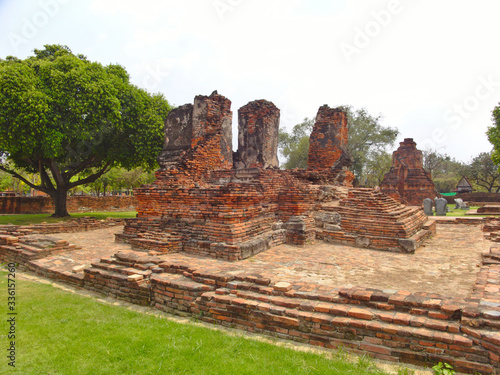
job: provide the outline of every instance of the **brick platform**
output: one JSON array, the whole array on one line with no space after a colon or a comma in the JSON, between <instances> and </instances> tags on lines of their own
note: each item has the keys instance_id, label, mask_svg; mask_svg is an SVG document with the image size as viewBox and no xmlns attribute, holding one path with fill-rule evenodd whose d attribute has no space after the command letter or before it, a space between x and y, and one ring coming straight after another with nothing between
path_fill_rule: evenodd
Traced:
<instances>
[{"instance_id":1,"label":"brick platform","mask_svg":"<svg viewBox=\"0 0 500 375\"><path fill-rule=\"evenodd\" d=\"M84 260L82 249L70 247L63 253L39 252L41 256L13 258L16 254L9 249L19 243L28 244L27 238L7 236L0 246L0 255L3 261L19 260L25 268L50 278L59 280L141 305L151 305L161 310L182 315L195 316L205 321L229 326L329 348L342 347L355 353L366 354L381 359L431 366L440 361L452 364L456 370L468 373L496 374L500 372L500 257L495 245L485 254L475 282L470 293L443 295L430 292L412 292L394 289L382 289L353 286L348 288L338 284L292 275L288 256L269 252L257 256L258 260L233 263L187 254L168 254L112 250L117 244L109 243L110 253L92 261ZM33 249L46 240L40 236L29 244ZM79 242L80 246L94 244L96 240L90 238ZM262 262L265 254L271 260L266 268ZM54 239L52 243L67 244L67 240ZM353 259L362 259L355 252L353 247ZM84 261L84 270L75 271ZM425 263L439 265L438 260ZM456 235L450 233L450 239L455 240ZM475 246L473 242L461 246ZM311 259L319 267L320 261ZM303 267L307 267L303 261L298 261Z\"/></svg>"},{"instance_id":2,"label":"brick platform","mask_svg":"<svg viewBox=\"0 0 500 375\"><path fill-rule=\"evenodd\" d=\"M161 168L156 174L156 183L133 190L138 201L138 218L126 220L124 232L117 235L117 241L132 244L136 249L157 250L166 253L181 251L233 261L241 260L280 244L287 243L302 246L315 240L317 235L327 241L347 242L367 247L393 251L412 252L435 231L420 210L407 208L375 191L353 189L347 191L355 177L349 170L351 159L347 150L347 116L342 110L321 106L311 136L308 166L306 170L283 171L277 168L277 142L280 111L270 102L262 100L252 102L239 109L239 147L233 158L228 152L231 118L230 101L215 92L209 96L196 96L194 105L188 104L180 107L170 113L165 123L165 145L158 160ZM324 213L341 217L337 226L330 222L322 223L318 217L326 217Z\"/></svg>"}]
</instances>

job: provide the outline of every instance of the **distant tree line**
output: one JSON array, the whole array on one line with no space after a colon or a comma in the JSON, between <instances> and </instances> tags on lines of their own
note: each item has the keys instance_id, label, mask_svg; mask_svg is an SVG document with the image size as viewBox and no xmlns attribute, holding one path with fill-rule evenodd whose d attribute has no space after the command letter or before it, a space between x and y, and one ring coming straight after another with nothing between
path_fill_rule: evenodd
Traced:
<instances>
[{"instance_id":1,"label":"distant tree line","mask_svg":"<svg viewBox=\"0 0 500 375\"><path fill-rule=\"evenodd\" d=\"M390 170L392 163L392 155L388 150L393 147L398 134L398 130L390 127L385 127L380 124L381 116L370 115L365 109L354 109L350 106L341 106L347 112L349 132L348 146L353 162L351 169L356 177L354 183L359 186L374 187L380 185L386 173ZM468 162L462 162L437 149L423 150L424 161L423 168L430 173L437 190L443 193L452 192L456 187L462 176L466 176L473 186L474 190L480 192L500 192L500 155L495 159L495 151L483 152L475 156ZM281 166L285 169L307 168L307 161L309 146L309 136L312 130L315 120L306 118L303 122L294 126L291 131L281 128L279 132L279 150L284 159ZM500 125L500 109L498 115ZM498 144L500 149L500 135ZM495 132L490 129L490 134Z\"/></svg>"},{"instance_id":2,"label":"distant tree line","mask_svg":"<svg viewBox=\"0 0 500 375\"><path fill-rule=\"evenodd\" d=\"M113 167L94 182L72 188L69 192L70 195L86 195L99 196L128 194L132 194L133 189L142 185L150 183L154 181L154 172L145 170L141 167L136 168L129 170L117 167ZM10 174L6 172L0 171L0 191L13 191L18 195L23 195L28 196L36 194L36 191L22 181L14 177ZM19 170L18 173L28 180L37 183L38 175L26 173L25 171Z\"/></svg>"}]
</instances>

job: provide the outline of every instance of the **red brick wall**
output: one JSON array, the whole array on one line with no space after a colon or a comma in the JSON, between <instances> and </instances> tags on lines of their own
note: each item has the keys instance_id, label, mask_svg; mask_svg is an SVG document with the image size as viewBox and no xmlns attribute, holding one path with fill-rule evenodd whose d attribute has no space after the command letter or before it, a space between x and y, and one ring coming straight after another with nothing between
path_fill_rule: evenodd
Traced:
<instances>
[{"instance_id":1,"label":"red brick wall","mask_svg":"<svg viewBox=\"0 0 500 375\"><path fill-rule=\"evenodd\" d=\"M111 196L107 197L73 196L69 196L67 202L68 212L116 211L134 211L137 204L137 199L133 196ZM0 214L17 214L40 213L54 213L54 206L51 197L0 197Z\"/></svg>"},{"instance_id":2,"label":"red brick wall","mask_svg":"<svg viewBox=\"0 0 500 375\"><path fill-rule=\"evenodd\" d=\"M492 202L496 202L500 204L500 193L488 193L478 192L476 193L460 193L454 196L444 196L448 203L455 204L454 199L461 198L465 202L477 203Z\"/></svg>"}]
</instances>

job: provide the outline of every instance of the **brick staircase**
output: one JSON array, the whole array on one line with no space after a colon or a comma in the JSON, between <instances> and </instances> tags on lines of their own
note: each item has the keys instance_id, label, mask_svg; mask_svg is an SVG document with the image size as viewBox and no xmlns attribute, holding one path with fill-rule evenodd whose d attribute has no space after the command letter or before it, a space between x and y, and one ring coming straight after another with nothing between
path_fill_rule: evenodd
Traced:
<instances>
[{"instance_id":1,"label":"brick staircase","mask_svg":"<svg viewBox=\"0 0 500 375\"><path fill-rule=\"evenodd\" d=\"M159 219L128 219L123 233L119 233L115 235L115 242L126 243L131 244L133 249L146 251L151 250L157 251L163 253L169 253L182 251L182 236L174 232L170 229L166 228L166 224Z\"/></svg>"},{"instance_id":2,"label":"brick staircase","mask_svg":"<svg viewBox=\"0 0 500 375\"><path fill-rule=\"evenodd\" d=\"M0 235L0 246L3 251L2 252L3 260L7 260L14 262L23 264L30 261L54 255L65 253L79 249L78 247L65 241L46 236L32 234L19 237L8 235Z\"/></svg>"},{"instance_id":3,"label":"brick staircase","mask_svg":"<svg viewBox=\"0 0 500 375\"><path fill-rule=\"evenodd\" d=\"M326 294L321 294L303 291L286 282L274 282L260 275L227 274L222 271L199 271L182 261L166 261L160 257L131 252L121 252L92 264L91 268L85 270L84 287L141 305L150 305L160 310L182 315L194 316L204 321L330 348L344 347L350 351L392 361L399 361L429 366L441 361L452 364L456 370L468 373L494 374L500 370L500 313L496 314L498 304L488 301L495 293L491 290L492 272L483 275L486 280L483 290L479 281L475 295L478 299L448 298L434 294L360 288L338 288Z\"/></svg>"},{"instance_id":4,"label":"brick staircase","mask_svg":"<svg viewBox=\"0 0 500 375\"><path fill-rule=\"evenodd\" d=\"M405 206L384 194L370 189L350 189L347 198L342 200L336 205L323 204L319 206L319 212L337 213L342 217L337 230L330 230L320 223L321 228L317 233L317 238L327 241L349 243L358 246L367 247L384 250L403 252L414 252L422 243L426 239L435 234L435 222L428 220L421 208L414 206Z\"/></svg>"},{"instance_id":5,"label":"brick staircase","mask_svg":"<svg viewBox=\"0 0 500 375\"><path fill-rule=\"evenodd\" d=\"M500 246L492 246L489 251L482 254L483 264L489 264L487 265L496 264L500 265Z\"/></svg>"},{"instance_id":6,"label":"brick staircase","mask_svg":"<svg viewBox=\"0 0 500 375\"><path fill-rule=\"evenodd\" d=\"M141 253L129 252L119 252L114 255L92 263L91 267L84 269L84 281L83 286L87 289L143 306L149 306L151 297L149 277L156 266L155 257L148 257Z\"/></svg>"}]
</instances>

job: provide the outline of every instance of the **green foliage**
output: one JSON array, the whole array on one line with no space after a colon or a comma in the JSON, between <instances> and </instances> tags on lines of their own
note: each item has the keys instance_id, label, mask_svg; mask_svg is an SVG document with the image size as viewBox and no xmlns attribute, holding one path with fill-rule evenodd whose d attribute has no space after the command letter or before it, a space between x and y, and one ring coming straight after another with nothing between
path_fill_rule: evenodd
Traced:
<instances>
[{"instance_id":1,"label":"green foliage","mask_svg":"<svg viewBox=\"0 0 500 375\"><path fill-rule=\"evenodd\" d=\"M488 128L487 134L489 142L493 145L493 151L491 157L495 164L500 165L500 104L493 109L492 113L492 117L493 125Z\"/></svg>"},{"instance_id":2,"label":"green foliage","mask_svg":"<svg viewBox=\"0 0 500 375\"><path fill-rule=\"evenodd\" d=\"M399 368L397 374L398 375L414 375L415 373L415 371L411 369L405 368Z\"/></svg>"},{"instance_id":3,"label":"green foliage","mask_svg":"<svg viewBox=\"0 0 500 375\"><path fill-rule=\"evenodd\" d=\"M396 128L385 127L380 124L382 117L381 115L375 116L369 114L365 108L355 110L350 106L341 106L341 108L347 112L348 124L348 148L353 161L353 165L351 169L356 176L357 180L362 182L367 162L374 159L379 155L385 152L386 148L393 145L399 133ZM385 173L390 170L388 168Z\"/></svg>"},{"instance_id":4,"label":"green foliage","mask_svg":"<svg viewBox=\"0 0 500 375\"><path fill-rule=\"evenodd\" d=\"M192 324L182 324L158 316L136 312L126 307L100 303L93 299L58 289L51 285L35 283L16 278L16 287L19 291L17 304L22 310L22 317L19 321L19 334L15 341L18 354L15 368L11 373L26 374L179 374L291 374L384 374L366 360L360 360L360 364L347 362L324 354L298 351ZM1 290L6 290L6 278L3 274L0 280ZM7 304L2 304L0 311L5 317ZM7 347L7 335L2 338L3 347Z\"/></svg>"},{"instance_id":5,"label":"green foliage","mask_svg":"<svg viewBox=\"0 0 500 375\"><path fill-rule=\"evenodd\" d=\"M430 173L436 189L438 192L445 193L450 192L455 189L462 176L464 173L464 164L446 154L438 152L438 150L428 149L423 151L423 166L426 171Z\"/></svg>"},{"instance_id":6,"label":"green foliage","mask_svg":"<svg viewBox=\"0 0 500 375\"><path fill-rule=\"evenodd\" d=\"M439 362L438 364L432 367L434 374L439 375L451 375L455 374L455 372L450 364L446 363Z\"/></svg>"},{"instance_id":7,"label":"green foliage","mask_svg":"<svg viewBox=\"0 0 500 375\"><path fill-rule=\"evenodd\" d=\"M374 151L369 159L367 159L365 163L364 172L362 176L363 180L359 182L364 186L372 187L380 185L383 179L385 174L389 171L392 165L392 155L385 151Z\"/></svg>"},{"instance_id":8,"label":"green foliage","mask_svg":"<svg viewBox=\"0 0 500 375\"><path fill-rule=\"evenodd\" d=\"M139 167L129 170L123 169L125 168L114 167L104 174L98 179L89 185L91 191L97 195L101 193L105 195L107 191L121 192L125 189L129 192L134 188L138 187L144 184L152 183L155 179L154 172L148 171L141 167Z\"/></svg>"},{"instance_id":9,"label":"green foliage","mask_svg":"<svg viewBox=\"0 0 500 375\"><path fill-rule=\"evenodd\" d=\"M305 118L302 123L295 125L290 134L286 132L286 129L280 128L279 131L279 138L278 143L280 151L287 160L282 166L286 169L302 168L303 169L307 168L307 161L309 149L309 137L312 131L314 124L314 119Z\"/></svg>"},{"instance_id":10,"label":"green foliage","mask_svg":"<svg viewBox=\"0 0 500 375\"><path fill-rule=\"evenodd\" d=\"M10 190L12 189L13 179L12 175L3 171L0 171L0 191Z\"/></svg>"},{"instance_id":11,"label":"green foliage","mask_svg":"<svg viewBox=\"0 0 500 375\"><path fill-rule=\"evenodd\" d=\"M499 163L492 161L496 152L483 152L473 158L463 169L463 173L469 180L469 181L479 188L477 190L487 191L491 193L493 192L497 193L500 192L500 178Z\"/></svg>"},{"instance_id":12,"label":"green foliage","mask_svg":"<svg viewBox=\"0 0 500 375\"><path fill-rule=\"evenodd\" d=\"M31 173L39 173L41 180L40 184L32 184L4 163L0 164L1 169L24 181L27 185L51 195L57 203L57 197L63 196L68 190L82 184L93 182L113 166L119 166L130 169L140 166L150 170L156 166L156 157L161 150L163 137L163 121L171 108L162 95L152 95L130 83L128 74L122 66L112 65L104 66L96 62L91 62L81 55L74 55L66 46L48 45L42 50L35 50L35 55L24 60L9 58L0 61L0 154L15 167Z\"/></svg>"},{"instance_id":13,"label":"green foliage","mask_svg":"<svg viewBox=\"0 0 500 375\"><path fill-rule=\"evenodd\" d=\"M350 106L341 106L347 113L349 131L348 138L348 148L353 160L353 165L351 169L360 183L370 185L379 185L384 173L389 171L390 165L388 161L390 156L386 151L387 147L393 145L399 130L388 127L384 127L380 124L381 116L372 116L364 108L355 110ZM281 165L286 169L301 168L307 168L307 160L309 148L309 137L315 120L306 118L302 123L295 125L290 134L284 128L279 131L279 149L287 161Z\"/></svg>"}]
</instances>

